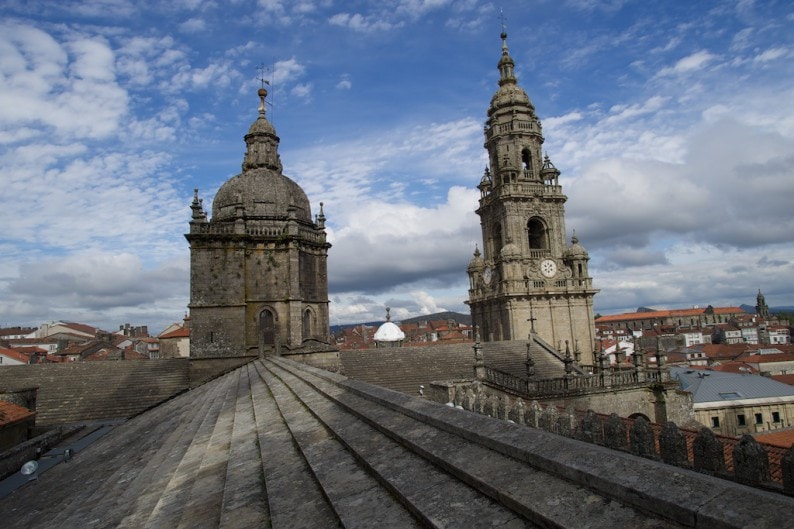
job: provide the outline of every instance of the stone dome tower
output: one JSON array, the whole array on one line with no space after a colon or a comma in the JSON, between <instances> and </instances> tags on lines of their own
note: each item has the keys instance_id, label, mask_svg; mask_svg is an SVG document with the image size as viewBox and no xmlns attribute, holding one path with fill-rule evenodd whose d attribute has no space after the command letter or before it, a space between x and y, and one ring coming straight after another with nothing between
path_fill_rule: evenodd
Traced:
<instances>
[{"instance_id":1,"label":"stone dome tower","mask_svg":"<svg viewBox=\"0 0 794 529\"><path fill-rule=\"evenodd\" d=\"M190 233L186 234L191 250L191 357L202 357L277 354L329 348L330 334L328 310L327 253L331 245L326 241L325 218L321 202L319 215L313 220L308 198L300 186L282 173L282 166L278 152L279 139L272 124L266 119L265 100L267 92L264 86L259 91L260 104L257 117L245 136L246 149L241 172L224 183L217 192L212 205L212 216L209 220L196 190L191 209Z\"/></svg>"}]
</instances>

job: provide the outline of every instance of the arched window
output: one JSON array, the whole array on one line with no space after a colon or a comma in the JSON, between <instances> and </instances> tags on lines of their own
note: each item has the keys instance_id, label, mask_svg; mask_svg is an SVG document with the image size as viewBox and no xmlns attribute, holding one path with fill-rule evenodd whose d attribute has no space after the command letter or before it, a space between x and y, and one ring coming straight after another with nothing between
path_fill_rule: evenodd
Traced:
<instances>
[{"instance_id":1,"label":"arched window","mask_svg":"<svg viewBox=\"0 0 794 529\"><path fill-rule=\"evenodd\" d=\"M259 321L259 326L263 345L275 345L275 335L276 331L274 314L268 309L264 309L260 314Z\"/></svg>"},{"instance_id":2,"label":"arched window","mask_svg":"<svg viewBox=\"0 0 794 529\"><path fill-rule=\"evenodd\" d=\"M528 234L529 250L544 250L548 249L548 239L546 226L540 218L534 217L528 221Z\"/></svg>"},{"instance_id":3,"label":"arched window","mask_svg":"<svg viewBox=\"0 0 794 529\"><path fill-rule=\"evenodd\" d=\"M531 152L528 148L524 148L521 154L522 158L522 162L525 175L530 176L534 175L532 164L532 157Z\"/></svg>"},{"instance_id":4,"label":"arched window","mask_svg":"<svg viewBox=\"0 0 794 529\"><path fill-rule=\"evenodd\" d=\"M302 329L302 336L304 340L305 340L311 337L313 332L312 325L313 319L311 310L308 308L306 308L303 314Z\"/></svg>"}]
</instances>

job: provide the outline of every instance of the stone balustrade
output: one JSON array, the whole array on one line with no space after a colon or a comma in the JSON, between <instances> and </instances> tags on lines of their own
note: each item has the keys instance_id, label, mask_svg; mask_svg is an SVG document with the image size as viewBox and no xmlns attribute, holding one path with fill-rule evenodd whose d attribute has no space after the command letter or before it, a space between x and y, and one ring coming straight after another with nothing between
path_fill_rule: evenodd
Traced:
<instances>
[{"instance_id":1,"label":"stone balustrade","mask_svg":"<svg viewBox=\"0 0 794 529\"><path fill-rule=\"evenodd\" d=\"M648 422L644 417L622 418L615 414L605 415L589 410L585 412L559 408L553 405L542 406L536 399L527 404L521 397L512 399L504 393L490 392L483 383L464 386L454 386L450 388L451 399L448 406L539 429L689 469L753 486L794 495L794 448L788 450L777 446L758 443L752 436L746 435L739 439L716 435L707 426L697 430L678 427L672 420L663 425ZM487 371L495 376L505 388L529 382L489 367ZM631 380L630 371L621 375L625 381ZM600 377L580 377L593 380ZM555 385L553 389L565 389ZM554 384L562 384L558 379Z\"/></svg>"}]
</instances>

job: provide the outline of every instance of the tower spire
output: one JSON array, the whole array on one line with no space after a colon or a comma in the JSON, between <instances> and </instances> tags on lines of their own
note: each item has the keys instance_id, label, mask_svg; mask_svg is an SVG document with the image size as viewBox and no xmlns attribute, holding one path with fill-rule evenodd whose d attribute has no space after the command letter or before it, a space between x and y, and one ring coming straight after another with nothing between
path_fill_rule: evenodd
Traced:
<instances>
[{"instance_id":1,"label":"tower spire","mask_svg":"<svg viewBox=\"0 0 794 529\"><path fill-rule=\"evenodd\" d=\"M507 42L507 35L504 14L500 9L501 28L502 30L500 36L502 43L502 54L498 65L500 72L500 78L499 85L501 86L509 83L516 84L517 80L514 74L514 60L510 57Z\"/></svg>"}]
</instances>

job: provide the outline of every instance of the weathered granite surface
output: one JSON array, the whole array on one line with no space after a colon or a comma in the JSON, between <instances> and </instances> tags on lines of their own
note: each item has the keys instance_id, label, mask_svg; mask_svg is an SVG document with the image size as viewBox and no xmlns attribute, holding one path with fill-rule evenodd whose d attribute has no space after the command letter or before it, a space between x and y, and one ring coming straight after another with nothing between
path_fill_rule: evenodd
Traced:
<instances>
[{"instance_id":1,"label":"weathered granite surface","mask_svg":"<svg viewBox=\"0 0 794 529\"><path fill-rule=\"evenodd\" d=\"M441 405L277 358L255 361L157 407L121 425L68 462L60 464L0 502L3 527L56 528L164 527L284 528L361 527L568 527L572 528L783 527L789 524L794 500L590 444L583 450L579 441Z\"/></svg>"}]
</instances>

